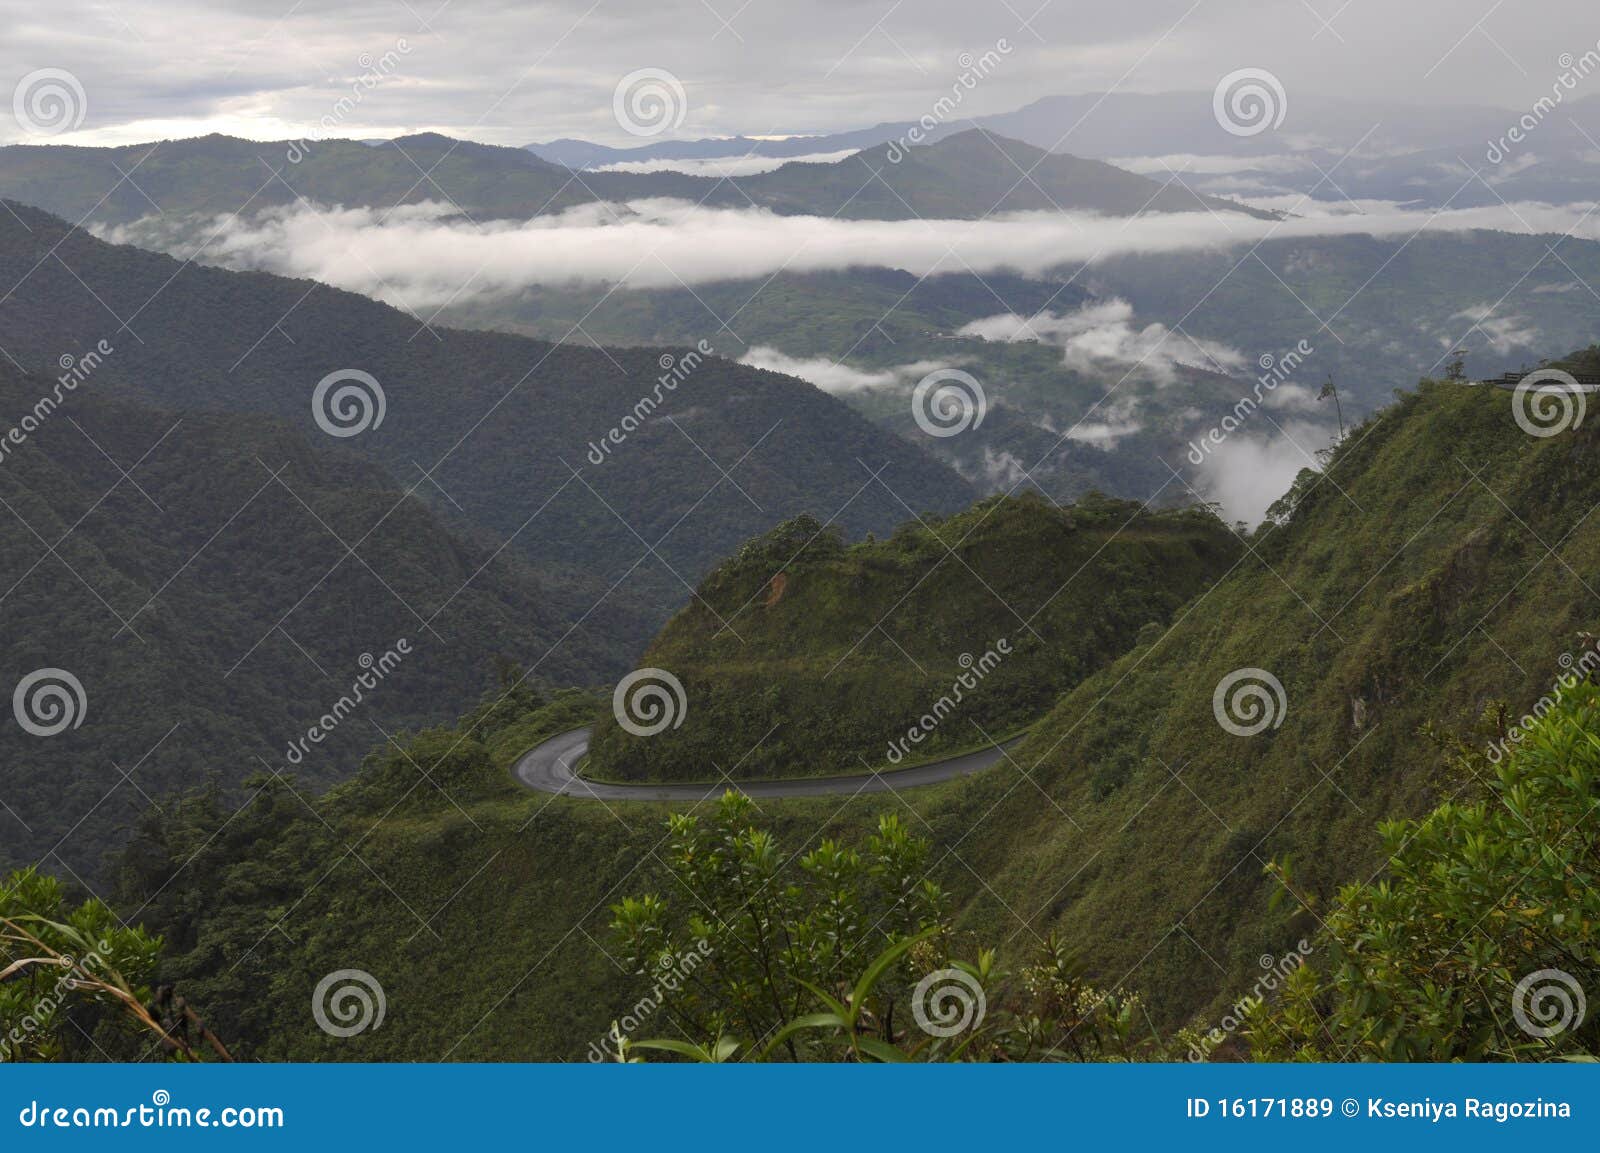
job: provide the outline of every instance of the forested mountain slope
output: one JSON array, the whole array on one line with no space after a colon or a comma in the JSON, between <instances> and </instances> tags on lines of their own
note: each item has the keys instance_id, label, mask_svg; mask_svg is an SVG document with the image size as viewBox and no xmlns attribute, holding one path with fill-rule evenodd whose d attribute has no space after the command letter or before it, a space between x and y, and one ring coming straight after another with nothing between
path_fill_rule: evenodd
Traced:
<instances>
[{"instance_id":1,"label":"forested mountain slope","mask_svg":"<svg viewBox=\"0 0 1600 1153\"><path fill-rule=\"evenodd\" d=\"M15 206L0 216L0 280L12 288L0 301L0 343L19 364L41 370L106 340L112 350L95 369L95 384L123 384L157 407L271 415L336 451L367 457L444 517L483 532L573 590L571 620L590 610L637 612L649 632L681 603L706 567L750 537L802 511L836 519L851 535L900 523L905 510L867 476L878 468L923 511L949 512L969 504L974 491L950 469L806 382L738 365L697 349L609 351L498 334L429 328L385 305L312 282L229 272L95 239L42 212ZM322 383L350 371L368 375L383 396L380 414L372 385L334 378L314 404ZM344 386L365 394L366 408L352 395L345 415L332 411ZM649 633L636 630L618 639L641 647Z\"/></svg>"},{"instance_id":2,"label":"forested mountain slope","mask_svg":"<svg viewBox=\"0 0 1600 1153\"><path fill-rule=\"evenodd\" d=\"M0 868L39 861L58 874L99 881L103 852L122 842L135 815L211 778L229 787L262 770L290 771L319 788L349 775L366 749L423 722L460 711L496 684L496 665L537 666L531 683L601 683L626 665L627 652L604 615L567 637L571 590L551 590L516 553L496 552L496 542L461 537L371 463L270 419L240 414L176 413L106 395L111 386L92 374L68 391L42 378L21 376L0 360L0 411L22 439L6 441L0 472L0 682L8 698L28 676L49 669L0 728ZM20 720L50 721L49 687L69 684L78 684L77 700L58 700L74 724L40 736Z\"/></svg>"}]
</instances>

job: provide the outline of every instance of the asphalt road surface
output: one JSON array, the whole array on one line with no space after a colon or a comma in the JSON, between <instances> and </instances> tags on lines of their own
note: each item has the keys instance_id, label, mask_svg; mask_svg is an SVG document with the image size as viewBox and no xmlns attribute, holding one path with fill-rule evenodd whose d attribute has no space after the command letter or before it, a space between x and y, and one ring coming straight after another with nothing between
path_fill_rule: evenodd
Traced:
<instances>
[{"instance_id":1,"label":"asphalt road surface","mask_svg":"<svg viewBox=\"0 0 1600 1153\"><path fill-rule=\"evenodd\" d=\"M908 768L844 776L707 783L665 784L619 784L591 781L576 775L575 768L587 751L592 729L585 727L553 736L522 755L513 767L514 776L526 787L541 792L609 801L700 801L733 788L755 799L842 795L890 791L947 781L979 772L998 763L1021 737L987 748Z\"/></svg>"}]
</instances>

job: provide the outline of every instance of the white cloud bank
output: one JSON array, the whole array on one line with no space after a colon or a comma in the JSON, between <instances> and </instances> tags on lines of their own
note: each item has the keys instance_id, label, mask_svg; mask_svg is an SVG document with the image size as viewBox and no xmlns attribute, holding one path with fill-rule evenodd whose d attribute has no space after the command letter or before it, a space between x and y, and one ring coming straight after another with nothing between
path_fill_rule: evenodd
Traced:
<instances>
[{"instance_id":1,"label":"white cloud bank","mask_svg":"<svg viewBox=\"0 0 1600 1153\"><path fill-rule=\"evenodd\" d=\"M642 161L623 161L595 167L589 171L641 174L673 172L702 177L734 178L769 173L789 163L812 164L836 163L856 154L856 149L824 153L808 154L790 157L751 155L717 158L656 159Z\"/></svg>"},{"instance_id":2,"label":"white cloud bank","mask_svg":"<svg viewBox=\"0 0 1600 1153\"><path fill-rule=\"evenodd\" d=\"M299 204L250 217L173 220L160 216L97 232L106 239L163 249L188 258L209 237L199 260L319 280L413 309L509 294L537 285L586 283L610 286L655 288L860 266L896 267L913 273L1013 271L1033 275L1116 255L1225 248L1272 237L1297 238L1359 234L1404 238L1417 232L1480 229L1600 236L1600 221L1581 206L1520 204L1433 212L1363 201L1361 213L1342 205L1301 205L1317 214L1277 221L1201 212L1109 218L1073 213L1027 213L977 220L866 221L778 215L761 209L704 209L682 201L648 200L623 205L595 204L529 220L472 223L446 204L426 203L384 211Z\"/></svg>"}]
</instances>

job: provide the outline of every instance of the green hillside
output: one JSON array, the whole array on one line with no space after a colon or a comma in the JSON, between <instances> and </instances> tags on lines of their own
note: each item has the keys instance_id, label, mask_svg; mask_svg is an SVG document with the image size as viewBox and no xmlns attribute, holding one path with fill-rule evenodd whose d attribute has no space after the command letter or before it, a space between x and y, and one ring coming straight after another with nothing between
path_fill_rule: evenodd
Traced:
<instances>
[{"instance_id":1,"label":"green hillside","mask_svg":"<svg viewBox=\"0 0 1600 1153\"><path fill-rule=\"evenodd\" d=\"M1033 721L1066 690L1134 644L1142 629L1163 629L1177 609L1234 564L1241 550L1230 529L1202 509L1151 515L1133 503L1095 498L1064 509L1030 495L992 498L957 516L905 524L888 540L850 545L809 517L788 523L749 545L713 572L640 659L640 666L664 668L683 683L689 705L681 725L651 736L630 735L610 708L602 711L591 746L591 770L604 778L717 780L717 765L739 778L842 774L985 743Z\"/></svg>"},{"instance_id":2,"label":"green hillside","mask_svg":"<svg viewBox=\"0 0 1600 1153\"><path fill-rule=\"evenodd\" d=\"M1072 820L1018 792L998 804L969 835L970 864L1001 892L1037 892L1042 878L1055 878L1040 914L1079 943L1087 963L1103 977L1133 976L1160 1020L1177 1020L1219 988L1248 986L1260 955L1281 956L1302 933L1285 906L1269 913L1266 861L1292 855L1297 886L1311 895L1372 876L1384 863L1372 826L1391 817L1418 814L1448 795L1440 782L1444 753L1430 732L1482 742L1475 728L1490 703L1509 700L1516 714L1533 703L1581 651L1599 613L1591 577L1600 561L1600 480L1593 467L1599 434L1592 420L1548 439L1529 436L1512 420L1510 393L1432 382L1352 432L1321 477L1303 474L1288 524L1260 532L1251 557L1210 593L1186 608L1177 625L1068 694L1014 755ZM1282 683L1285 705L1267 705L1277 724L1246 738L1225 730L1214 715L1214 693L1230 673L1264 669Z\"/></svg>"}]
</instances>

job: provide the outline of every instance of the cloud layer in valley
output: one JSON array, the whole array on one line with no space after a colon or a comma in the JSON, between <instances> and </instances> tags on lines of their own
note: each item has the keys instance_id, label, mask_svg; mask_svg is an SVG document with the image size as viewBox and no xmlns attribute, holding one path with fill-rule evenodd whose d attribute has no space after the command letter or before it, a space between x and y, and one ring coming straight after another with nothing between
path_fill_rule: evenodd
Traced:
<instances>
[{"instance_id":1,"label":"cloud layer in valley","mask_svg":"<svg viewBox=\"0 0 1600 1153\"><path fill-rule=\"evenodd\" d=\"M1360 234L1403 239L1419 232L1491 229L1597 237L1600 221L1588 207L1521 204L1432 212L1381 202L1301 207L1310 214L1274 221L1207 212L1143 215L1129 220L1074 213L1027 213L973 220L878 221L778 215L762 209L709 209L665 199L618 204L592 204L527 221L466 221L448 204L430 202L386 210L332 207L307 203L248 216L180 220L153 216L129 225L97 230L102 237L220 264L315 279L417 311L549 285L655 288L767 277L781 271L810 272L865 266L899 268L915 274L1012 271L1034 276L1120 255L1233 248L1262 240Z\"/></svg>"}]
</instances>

